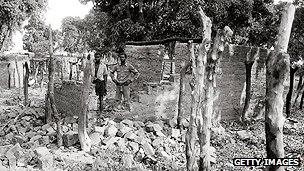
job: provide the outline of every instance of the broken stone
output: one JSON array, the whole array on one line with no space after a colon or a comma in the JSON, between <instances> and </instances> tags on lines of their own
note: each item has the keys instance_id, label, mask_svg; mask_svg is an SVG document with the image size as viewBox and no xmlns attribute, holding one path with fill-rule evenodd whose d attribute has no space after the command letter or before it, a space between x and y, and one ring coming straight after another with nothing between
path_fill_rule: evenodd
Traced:
<instances>
[{"instance_id":1,"label":"broken stone","mask_svg":"<svg viewBox=\"0 0 304 171\"><path fill-rule=\"evenodd\" d=\"M10 133L5 136L5 139L10 142L11 142L14 136L14 134L10 132Z\"/></svg>"},{"instance_id":2,"label":"broken stone","mask_svg":"<svg viewBox=\"0 0 304 171\"><path fill-rule=\"evenodd\" d=\"M171 156L166 152L162 150L162 151L159 152L159 155L165 159L167 160L171 160Z\"/></svg>"},{"instance_id":3,"label":"broken stone","mask_svg":"<svg viewBox=\"0 0 304 171\"><path fill-rule=\"evenodd\" d=\"M128 169L130 169L132 167L133 161L133 156L129 154L126 154L122 156L122 158L123 166Z\"/></svg>"},{"instance_id":4,"label":"broken stone","mask_svg":"<svg viewBox=\"0 0 304 171\"><path fill-rule=\"evenodd\" d=\"M101 137L100 139L101 135L99 132L95 132L93 133L89 136L92 142L92 145L98 145L101 141Z\"/></svg>"},{"instance_id":5,"label":"broken stone","mask_svg":"<svg viewBox=\"0 0 304 171\"><path fill-rule=\"evenodd\" d=\"M0 170L3 171L9 171L9 169L3 166L1 161L0 163Z\"/></svg>"},{"instance_id":6,"label":"broken stone","mask_svg":"<svg viewBox=\"0 0 304 171\"><path fill-rule=\"evenodd\" d=\"M18 130L19 133L23 135L26 133L27 129L28 128L23 127L19 127Z\"/></svg>"},{"instance_id":7,"label":"broken stone","mask_svg":"<svg viewBox=\"0 0 304 171\"><path fill-rule=\"evenodd\" d=\"M126 147L126 143L125 139L122 138L117 141L117 146L121 149L119 150L125 151Z\"/></svg>"},{"instance_id":8,"label":"broken stone","mask_svg":"<svg viewBox=\"0 0 304 171\"><path fill-rule=\"evenodd\" d=\"M142 148L139 148L139 149L135 156L135 159L140 162L143 160L144 156L145 156L144 151Z\"/></svg>"},{"instance_id":9,"label":"broken stone","mask_svg":"<svg viewBox=\"0 0 304 171\"><path fill-rule=\"evenodd\" d=\"M56 130L54 128L50 127L49 126L46 130L48 135L55 135L56 134Z\"/></svg>"},{"instance_id":10,"label":"broken stone","mask_svg":"<svg viewBox=\"0 0 304 171\"><path fill-rule=\"evenodd\" d=\"M177 129L172 128L171 133L171 137L176 138L174 139L178 139L178 138L180 135L180 131L181 130Z\"/></svg>"},{"instance_id":11,"label":"broken stone","mask_svg":"<svg viewBox=\"0 0 304 171\"><path fill-rule=\"evenodd\" d=\"M63 133L67 133L69 130L69 128L67 126L63 125L62 124L62 129Z\"/></svg>"},{"instance_id":12,"label":"broken stone","mask_svg":"<svg viewBox=\"0 0 304 171\"><path fill-rule=\"evenodd\" d=\"M114 137L116 134L118 130L114 125L111 125L105 129L105 136L108 137Z\"/></svg>"},{"instance_id":13,"label":"broken stone","mask_svg":"<svg viewBox=\"0 0 304 171\"><path fill-rule=\"evenodd\" d=\"M72 131L67 132L69 133L63 134L63 142L66 147L68 147L72 146L77 143L79 142L78 133L79 132Z\"/></svg>"},{"instance_id":14,"label":"broken stone","mask_svg":"<svg viewBox=\"0 0 304 171\"><path fill-rule=\"evenodd\" d=\"M146 126L146 130L149 132L157 132L162 130L162 127L158 124L150 124Z\"/></svg>"},{"instance_id":15,"label":"broken stone","mask_svg":"<svg viewBox=\"0 0 304 171\"><path fill-rule=\"evenodd\" d=\"M15 135L14 137L14 141L17 143L22 144L26 142L27 140L27 138L21 135Z\"/></svg>"},{"instance_id":16,"label":"broken stone","mask_svg":"<svg viewBox=\"0 0 304 171\"><path fill-rule=\"evenodd\" d=\"M6 152L14 145L3 145L5 146L0 146L0 157L2 157L5 153L6 155ZM1 162L0 161L0 163L1 163Z\"/></svg>"},{"instance_id":17,"label":"broken stone","mask_svg":"<svg viewBox=\"0 0 304 171\"><path fill-rule=\"evenodd\" d=\"M112 121L114 120L109 120L107 125L111 125L116 126L116 122Z\"/></svg>"},{"instance_id":18,"label":"broken stone","mask_svg":"<svg viewBox=\"0 0 304 171\"><path fill-rule=\"evenodd\" d=\"M74 123L72 125L72 131L76 131L77 133L78 129L78 124Z\"/></svg>"},{"instance_id":19,"label":"broken stone","mask_svg":"<svg viewBox=\"0 0 304 171\"><path fill-rule=\"evenodd\" d=\"M151 144L146 141L141 145L145 153L148 157L153 157L155 155L155 151L153 147L152 148Z\"/></svg>"},{"instance_id":20,"label":"broken stone","mask_svg":"<svg viewBox=\"0 0 304 171\"><path fill-rule=\"evenodd\" d=\"M166 137L166 135L162 133L164 132L160 131L157 131L156 134L158 137Z\"/></svg>"},{"instance_id":21,"label":"broken stone","mask_svg":"<svg viewBox=\"0 0 304 171\"><path fill-rule=\"evenodd\" d=\"M6 156L9 162L10 169L11 168L15 168L17 164L17 159L18 159L22 156L23 152L23 149L21 148L19 143L16 144L11 148L7 151L5 156Z\"/></svg>"},{"instance_id":22,"label":"broken stone","mask_svg":"<svg viewBox=\"0 0 304 171\"><path fill-rule=\"evenodd\" d=\"M35 154L39 157L37 158L41 161L41 165L40 169L45 170L52 170L53 166L53 162L54 162L53 156L50 152L46 147L39 147L35 149Z\"/></svg>"},{"instance_id":23,"label":"broken stone","mask_svg":"<svg viewBox=\"0 0 304 171\"><path fill-rule=\"evenodd\" d=\"M187 120L188 119L182 118L181 120L181 124L184 128L188 128L190 124Z\"/></svg>"},{"instance_id":24,"label":"broken stone","mask_svg":"<svg viewBox=\"0 0 304 171\"><path fill-rule=\"evenodd\" d=\"M181 141L184 142L186 141L186 138L187 130L182 130L181 133Z\"/></svg>"},{"instance_id":25,"label":"broken stone","mask_svg":"<svg viewBox=\"0 0 304 171\"><path fill-rule=\"evenodd\" d=\"M109 137L103 140L103 144L105 144L106 148L108 148L113 145L115 144L113 143L115 143L121 138L119 137Z\"/></svg>"},{"instance_id":26,"label":"broken stone","mask_svg":"<svg viewBox=\"0 0 304 171\"><path fill-rule=\"evenodd\" d=\"M149 132L151 133L148 133L148 136L150 140L154 140L156 137L153 132Z\"/></svg>"},{"instance_id":27,"label":"broken stone","mask_svg":"<svg viewBox=\"0 0 304 171\"><path fill-rule=\"evenodd\" d=\"M136 153L139 149L139 144L135 142L129 142L129 145L134 153Z\"/></svg>"},{"instance_id":28,"label":"broken stone","mask_svg":"<svg viewBox=\"0 0 304 171\"><path fill-rule=\"evenodd\" d=\"M34 142L42 137L41 135L37 135L33 136L30 140L30 142Z\"/></svg>"},{"instance_id":29,"label":"broken stone","mask_svg":"<svg viewBox=\"0 0 304 171\"><path fill-rule=\"evenodd\" d=\"M177 125L177 119L173 118L174 119L169 120L169 124L171 128L175 128Z\"/></svg>"},{"instance_id":30,"label":"broken stone","mask_svg":"<svg viewBox=\"0 0 304 171\"><path fill-rule=\"evenodd\" d=\"M148 137L146 135L146 131L142 128L139 129L134 132L134 133L139 136L142 137Z\"/></svg>"},{"instance_id":31,"label":"broken stone","mask_svg":"<svg viewBox=\"0 0 304 171\"><path fill-rule=\"evenodd\" d=\"M42 136L39 140L39 144L42 145L48 145L50 143L50 139L49 136Z\"/></svg>"},{"instance_id":32,"label":"broken stone","mask_svg":"<svg viewBox=\"0 0 304 171\"><path fill-rule=\"evenodd\" d=\"M127 132L129 133L126 133L124 137L128 139L129 140L130 140L134 141L137 136L137 135L132 132Z\"/></svg>"},{"instance_id":33,"label":"broken stone","mask_svg":"<svg viewBox=\"0 0 304 171\"><path fill-rule=\"evenodd\" d=\"M240 130L242 131L238 131L236 132L238 136L241 140L245 140L250 138L250 134L245 130Z\"/></svg>"},{"instance_id":34,"label":"broken stone","mask_svg":"<svg viewBox=\"0 0 304 171\"><path fill-rule=\"evenodd\" d=\"M155 139L152 143L152 145L156 148L160 147L164 142L164 138L163 137L159 137Z\"/></svg>"},{"instance_id":35,"label":"broken stone","mask_svg":"<svg viewBox=\"0 0 304 171\"><path fill-rule=\"evenodd\" d=\"M133 127L134 125L133 121L126 119L120 122L130 127Z\"/></svg>"},{"instance_id":36,"label":"broken stone","mask_svg":"<svg viewBox=\"0 0 304 171\"><path fill-rule=\"evenodd\" d=\"M104 134L106 127L103 127L95 126L94 129L95 132L99 132L101 135L105 135Z\"/></svg>"},{"instance_id":37,"label":"broken stone","mask_svg":"<svg viewBox=\"0 0 304 171\"><path fill-rule=\"evenodd\" d=\"M122 126L117 133L117 136L122 137L127 133L133 130L132 129L132 128L126 126Z\"/></svg>"},{"instance_id":38,"label":"broken stone","mask_svg":"<svg viewBox=\"0 0 304 171\"><path fill-rule=\"evenodd\" d=\"M140 121L136 121L135 123L134 121L134 128L135 126L138 130L139 129L145 126L145 124L144 123Z\"/></svg>"}]
</instances>

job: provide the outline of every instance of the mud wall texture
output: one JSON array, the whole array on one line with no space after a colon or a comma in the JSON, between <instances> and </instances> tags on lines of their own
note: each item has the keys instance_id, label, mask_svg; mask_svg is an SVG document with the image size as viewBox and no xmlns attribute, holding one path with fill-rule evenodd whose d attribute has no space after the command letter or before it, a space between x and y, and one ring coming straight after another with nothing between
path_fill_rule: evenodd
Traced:
<instances>
[{"instance_id":1,"label":"mud wall texture","mask_svg":"<svg viewBox=\"0 0 304 171\"><path fill-rule=\"evenodd\" d=\"M244 99L246 77L245 62L248 61L254 61L254 63L251 71L252 97L250 108L257 113L261 112L264 106L263 102L266 91L266 68L265 64L266 58L269 52L268 50L254 47L249 47L232 45L226 47L220 65L221 69L221 73L217 78L217 85L219 94L218 98L215 102L216 110L222 119L233 119L239 117ZM133 88L143 89L143 82L159 82L161 75L161 65L162 59L160 55L164 48L163 46L127 46L127 53L129 56L128 60L142 73L138 81ZM189 59L189 52L186 44L177 44L175 51L175 73L179 73L183 63ZM185 83L185 101L183 105L183 112L185 115L189 115L191 99L191 92L189 84L190 76L187 76ZM167 114L168 116L170 112L177 113L176 106L174 103L174 107L168 107ZM172 99L169 105L172 106ZM174 102L177 103L177 98ZM179 93L177 91L173 94ZM163 96L161 93L159 96Z\"/></svg>"},{"instance_id":2,"label":"mud wall texture","mask_svg":"<svg viewBox=\"0 0 304 171\"><path fill-rule=\"evenodd\" d=\"M70 81L65 81L61 83L63 84L58 84L55 86L54 87L54 95L56 106L59 112L64 115L69 116L78 116L78 114L81 110L81 84L77 84L76 82Z\"/></svg>"},{"instance_id":3,"label":"mud wall texture","mask_svg":"<svg viewBox=\"0 0 304 171\"><path fill-rule=\"evenodd\" d=\"M26 61L30 66L30 62L26 55L24 55L19 58L12 59L3 61L0 61L0 87L6 89L10 88L9 87L9 79L11 88L16 87L16 88L23 87L23 80L25 72L24 65Z\"/></svg>"},{"instance_id":4,"label":"mud wall texture","mask_svg":"<svg viewBox=\"0 0 304 171\"><path fill-rule=\"evenodd\" d=\"M134 84L133 89L143 89L144 85L144 82L160 82L161 78L162 60L161 51L165 49L164 48L163 46L128 46L126 47L126 51L127 57L128 55L127 61L135 67L140 73L140 77L136 80Z\"/></svg>"},{"instance_id":5,"label":"mud wall texture","mask_svg":"<svg viewBox=\"0 0 304 171\"><path fill-rule=\"evenodd\" d=\"M221 62L221 73L217 77L217 83L218 97L215 102L215 115L221 116L221 119L235 119L239 117L241 111L245 93L244 87L245 87L246 76L245 63L247 61L254 61L251 73L252 94L251 107L255 114L259 114L264 108L264 103L263 102L266 90L265 62L269 51L264 49L232 45L225 48ZM135 91L144 89L144 82L159 82L161 77L162 58L161 53L163 46L127 46L126 51L128 56L128 60L134 67L138 69L141 74L138 80L131 85L131 89L135 90ZM55 95L56 103L60 112L69 114L70 115L77 115L80 105L81 86L76 84L64 83L60 86L55 88ZM171 85L163 87L164 91L156 92L154 101L155 103L155 114L158 116L164 116L171 117L177 113L177 104L179 85L178 81ZM175 56L176 60L175 64L176 68L176 73L179 73L182 65L189 57L187 46L186 44L178 44L176 47ZM185 89L184 102L182 106L183 115L186 117L190 114L191 94L189 83L191 76L187 74L185 81Z\"/></svg>"}]
</instances>

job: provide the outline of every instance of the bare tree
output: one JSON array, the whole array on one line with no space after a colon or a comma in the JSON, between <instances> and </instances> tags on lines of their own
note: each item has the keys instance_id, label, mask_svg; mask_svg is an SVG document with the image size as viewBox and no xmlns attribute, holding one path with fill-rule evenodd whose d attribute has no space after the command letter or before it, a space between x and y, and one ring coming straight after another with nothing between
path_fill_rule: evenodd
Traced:
<instances>
[{"instance_id":1,"label":"bare tree","mask_svg":"<svg viewBox=\"0 0 304 171\"><path fill-rule=\"evenodd\" d=\"M27 106L28 104L28 88L29 72L29 67L27 62L26 61L24 65L25 73L23 83L25 84L23 85L24 91L24 106Z\"/></svg>"},{"instance_id":2,"label":"bare tree","mask_svg":"<svg viewBox=\"0 0 304 171\"><path fill-rule=\"evenodd\" d=\"M61 120L58 111L56 107L54 96L54 59L53 54L52 35L51 26L49 26L50 36L50 44L49 55L50 53L48 71L49 71L48 80L49 78L48 87L46 101L47 116L46 117L47 122L51 122L52 118L52 115L54 115L55 121L57 125L57 144L59 147L62 146L63 141L62 138L62 133L63 135L61 124Z\"/></svg>"},{"instance_id":3,"label":"bare tree","mask_svg":"<svg viewBox=\"0 0 304 171\"><path fill-rule=\"evenodd\" d=\"M285 120L283 114L284 100L284 85L287 80L289 72L290 67L289 56L287 52L291 29L294 17L295 10L295 6L289 2L282 13L281 23L280 23L278 36L277 43L273 52L268 56L266 68L266 100L265 121L266 143L267 158L284 158L283 133L283 125ZM283 171L285 167L279 166L271 166L267 169L275 171Z\"/></svg>"},{"instance_id":4,"label":"bare tree","mask_svg":"<svg viewBox=\"0 0 304 171\"><path fill-rule=\"evenodd\" d=\"M85 66L84 73L82 88L82 96L81 107L81 111L79 111L78 122L78 134L82 150L88 152L90 151L91 145L91 141L87 133L86 127L87 119L88 102L90 86L91 69L91 62L90 55L88 55Z\"/></svg>"}]
</instances>

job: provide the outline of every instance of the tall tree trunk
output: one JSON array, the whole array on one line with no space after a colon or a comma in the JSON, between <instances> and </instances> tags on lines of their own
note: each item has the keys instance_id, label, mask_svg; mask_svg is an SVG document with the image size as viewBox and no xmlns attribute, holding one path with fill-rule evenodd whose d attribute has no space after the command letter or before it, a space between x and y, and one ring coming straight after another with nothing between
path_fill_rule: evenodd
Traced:
<instances>
[{"instance_id":1,"label":"tall tree trunk","mask_svg":"<svg viewBox=\"0 0 304 171\"><path fill-rule=\"evenodd\" d=\"M16 69L18 80L17 78L18 82L18 89L20 90L21 85L21 78L20 71L18 66L18 62L19 61L15 60ZM19 94L20 92L19 90Z\"/></svg>"},{"instance_id":2,"label":"tall tree trunk","mask_svg":"<svg viewBox=\"0 0 304 171\"><path fill-rule=\"evenodd\" d=\"M88 102L90 85L91 69L91 60L89 55L88 58L86 61L86 65L84 71L83 83L82 88L82 94L81 111L79 111L78 122L78 133L81 146L82 150L88 152L90 151L91 145L91 141L87 133L86 127L87 119Z\"/></svg>"},{"instance_id":3,"label":"tall tree trunk","mask_svg":"<svg viewBox=\"0 0 304 171\"><path fill-rule=\"evenodd\" d=\"M189 127L186 134L186 158L187 162L186 167L188 171L193 171L198 169L197 158L196 159L197 149L195 148L197 133L197 127L196 120L197 122L196 110L197 108L195 107L196 103L194 94L195 90L194 79L192 79L190 83L191 91L191 109L190 122ZM192 59L195 59L194 46L192 41L189 41L188 46L190 57L190 59L192 60L192 64L193 66L195 62L196 61ZM192 73L193 75L194 73L194 69Z\"/></svg>"},{"instance_id":4,"label":"tall tree trunk","mask_svg":"<svg viewBox=\"0 0 304 171\"><path fill-rule=\"evenodd\" d=\"M213 54L209 57L209 53L211 42L212 24L210 18L206 16L203 10L199 6L199 11L198 11L203 27L203 40L201 44L198 51L198 56L196 60L193 60L193 63L197 63L192 65L193 71L196 75L195 83L196 89L194 93L196 97L195 106L197 107L197 111L196 115L198 116L198 134L200 147L199 170L202 171L209 171L211 168L210 159L211 161L210 146L210 135L211 123L213 108L213 85L214 76L212 72L214 68L210 65L213 59Z\"/></svg>"},{"instance_id":5,"label":"tall tree trunk","mask_svg":"<svg viewBox=\"0 0 304 171\"><path fill-rule=\"evenodd\" d=\"M294 77L295 73L298 69L297 67L295 68L290 67L290 85L288 93L286 99L286 117L289 118L290 116L290 112L291 102L293 90L294 84Z\"/></svg>"},{"instance_id":6,"label":"tall tree trunk","mask_svg":"<svg viewBox=\"0 0 304 171\"><path fill-rule=\"evenodd\" d=\"M297 84L297 89L298 91L301 87L303 80L303 76L301 75L299 79L298 86Z\"/></svg>"},{"instance_id":7,"label":"tall tree trunk","mask_svg":"<svg viewBox=\"0 0 304 171\"><path fill-rule=\"evenodd\" d=\"M206 48L208 44L202 44L203 52L209 55L206 55L207 59L203 60L205 64L205 72L204 77L205 81L205 88L203 85L203 93L199 94L205 94L201 108L202 112L202 116L199 121L198 129L200 144L200 152L199 171L207 171L211 170L210 162L212 158L212 154L213 148L210 143L211 131L210 133L211 127L211 122L214 110L214 102L217 98L216 87L216 77L219 70L219 65L226 42L232 36L233 32L229 27L225 27L224 30L217 30L216 36L213 42L211 52ZM208 36L212 37L211 36L211 20L210 23L210 31L205 31L206 33L210 32ZM202 15L202 9L201 11L201 17ZM210 20L209 18L204 20Z\"/></svg>"},{"instance_id":8,"label":"tall tree trunk","mask_svg":"<svg viewBox=\"0 0 304 171\"><path fill-rule=\"evenodd\" d=\"M251 70L254 63L254 61L247 61L245 62L246 74L246 94L244 107L242 113L242 121L244 122L249 119L248 118L247 115L249 107L251 96Z\"/></svg>"},{"instance_id":9,"label":"tall tree trunk","mask_svg":"<svg viewBox=\"0 0 304 171\"><path fill-rule=\"evenodd\" d=\"M11 79L12 76L10 66L12 64L8 63L7 67L8 75L8 88L11 89L11 81L12 77Z\"/></svg>"},{"instance_id":10,"label":"tall tree trunk","mask_svg":"<svg viewBox=\"0 0 304 171\"><path fill-rule=\"evenodd\" d=\"M69 80L72 80L72 76L73 66L72 62L69 62L70 66Z\"/></svg>"},{"instance_id":11,"label":"tall tree trunk","mask_svg":"<svg viewBox=\"0 0 304 171\"><path fill-rule=\"evenodd\" d=\"M11 29L8 25L4 24L1 26L0 39L0 52L3 52L5 49L6 40L7 42L8 40L12 34L11 33Z\"/></svg>"},{"instance_id":12,"label":"tall tree trunk","mask_svg":"<svg viewBox=\"0 0 304 171\"><path fill-rule=\"evenodd\" d=\"M144 22L143 9L143 0L138 0L139 8L139 20L141 23Z\"/></svg>"},{"instance_id":13,"label":"tall tree trunk","mask_svg":"<svg viewBox=\"0 0 304 171\"><path fill-rule=\"evenodd\" d=\"M62 133L61 119L58 112L55 104L54 93L54 61L53 52L52 35L52 31L51 26L49 26L50 36L50 47L49 51L50 55L49 62L48 70L49 74L48 79L49 77L48 88L48 98L47 102L51 103L46 105L48 106L49 105L51 109L53 115L54 115L55 121L57 125L57 144L59 147L62 146L63 141L62 138L63 131ZM47 118L48 121L52 119L51 118ZM48 117L51 117L52 115L48 115ZM49 110L48 112L50 112Z\"/></svg>"},{"instance_id":14,"label":"tall tree trunk","mask_svg":"<svg viewBox=\"0 0 304 171\"><path fill-rule=\"evenodd\" d=\"M29 72L29 67L27 62L25 62L24 66L25 70L24 81L23 79L24 85L23 84L24 89L24 106L27 106L28 104L28 88Z\"/></svg>"},{"instance_id":15,"label":"tall tree trunk","mask_svg":"<svg viewBox=\"0 0 304 171\"><path fill-rule=\"evenodd\" d=\"M130 10L131 6L131 0L128 0L127 4L128 2L126 10L127 14L127 16L131 21L132 19Z\"/></svg>"},{"instance_id":16,"label":"tall tree trunk","mask_svg":"<svg viewBox=\"0 0 304 171\"><path fill-rule=\"evenodd\" d=\"M300 81L302 82L299 81L296 93L295 92L296 96L293 103L293 107L295 107L297 102L297 100L301 94L302 91L303 93L304 86L304 82ZM300 80L303 79L303 76L300 76Z\"/></svg>"},{"instance_id":17,"label":"tall tree trunk","mask_svg":"<svg viewBox=\"0 0 304 171\"><path fill-rule=\"evenodd\" d=\"M290 65L289 60L289 56L287 53L287 51L289 40L292 24L294 18L295 6L289 2L285 7L282 15L277 42L274 52L271 52L267 59L266 72L266 99L265 122L266 142L266 146L267 158L284 158L283 132L284 118L283 112L284 100L284 84L287 80L289 72ZM276 171L283 171L285 167L279 166L269 166L267 170Z\"/></svg>"},{"instance_id":18,"label":"tall tree trunk","mask_svg":"<svg viewBox=\"0 0 304 171\"><path fill-rule=\"evenodd\" d=\"M304 91L302 91L302 94L299 107L302 111L303 108L303 104L304 98Z\"/></svg>"},{"instance_id":19,"label":"tall tree trunk","mask_svg":"<svg viewBox=\"0 0 304 171\"><path fill-rule=\"evenodd\" d=\"M187 62L183 68L181 69L180 74L180 82L179 95L178 104L177 121L177 125L180 130L181 127L181 119L183 114L182 113L182 105L184 93L184 80L185 74L187 70L191 65L191 62Z\"/></svg>"}]
</instances>

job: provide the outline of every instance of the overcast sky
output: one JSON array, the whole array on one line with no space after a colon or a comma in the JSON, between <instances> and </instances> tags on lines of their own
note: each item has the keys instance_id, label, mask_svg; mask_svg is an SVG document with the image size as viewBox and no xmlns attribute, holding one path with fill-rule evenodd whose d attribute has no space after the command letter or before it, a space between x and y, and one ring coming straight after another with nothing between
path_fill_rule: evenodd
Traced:
<instances>
[{"instance_id":1,"label":"overcast sky","mask_svg":"<svg viewBox=\"0 0 304 171\"><path fill-rule=\"evenodd\" d=\"M80 0L48 0L48 7L46 15L47 24L51 24L52 28L55 29L60 29L61 25L61 22L64 17L71 16L79 16L82 18L87 14L92 7L93 6L91 2L86 5L81 4L79 1Z\"/></svg>"},{"instance_id":2,"label":"overcast sky","mask_svg":"<svg viewBox=\"0 0 304 171\"><path fill-rule=\"evenodd\" d=\"M81 18L85 16L93 6L91 2L86 5L81 4L79 1L80 0L49 0L49 6L46 14L47 24L51 24L53 29L60 29L62 19L67 16L80 16ZM293 1L291 0L274 0L275 2L276 3L280 1Z\"/></svg>"}]
</instances>

